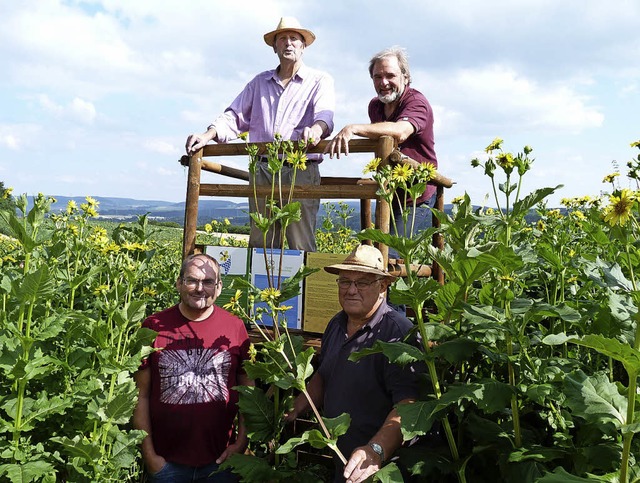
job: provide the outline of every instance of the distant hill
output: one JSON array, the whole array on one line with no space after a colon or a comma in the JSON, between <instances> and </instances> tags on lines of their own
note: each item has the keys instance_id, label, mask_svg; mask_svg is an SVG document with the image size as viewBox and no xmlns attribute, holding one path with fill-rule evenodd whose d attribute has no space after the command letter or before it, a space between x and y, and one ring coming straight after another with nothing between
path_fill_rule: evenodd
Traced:
<instances>
[{"instance_id":1,"label":"distant hill","mask_svg":"<svg viewBox=\"0 0 640 483\"><path fill-rule=\"evenodd\" d=\"M172 202L156 200L139 200L127 198L105 197L93 197L99 204L98 209L100 217L121 221L129 220L138 216L148 214L151 219L176 222L182 224L184 222L185 202ZM199 203L199 211L198 222L203 224L215 219L221 219L228 218L234 225L243 225L249 223L248 208L248 202L237 203L223 200L209 200L201 199ZM54 196L56 202L52 204L52 212L59 212L64 211L69 201L75 201L78 206L86 202L85 197Z\"/></svg>"},{"instance_id":2,"label":"distant hill","mask_svg":"<svg viewBox=\"0 0 640 483\"><path fill-rule=\"evenodd\" d=\"M130 221L140 215L148 214L150 219L175 222L180 224L184 223L185 202L171 202L156 200L139 200L128 198L106 197L94 197L99 203L98 209L100 217L118 221ZM214 220L221 220L227 218L232 224L241 226L249 223L249 209L247 201L236 202L214 199L199 199L198 224L204 224ZM52 206L52 212L60 212L66 209L68 201L73 200L79 206L86 201L84 197L53 196L57 200ZM344 201L348 206L354 210L352 217L348 219L348 225L355 230L360 230L359 208L361 204L357 201ZM320 226L326 214L324 205L322 202L316 223ZM529 222L535 221L537 217L534 210L526 217ZM448 204L445 208L445 212L450 212L452 205ZM330 202L337 206L340 200L333 200ZM30 204L33 199L29 199Z\"/></svg>"}]
</instances>

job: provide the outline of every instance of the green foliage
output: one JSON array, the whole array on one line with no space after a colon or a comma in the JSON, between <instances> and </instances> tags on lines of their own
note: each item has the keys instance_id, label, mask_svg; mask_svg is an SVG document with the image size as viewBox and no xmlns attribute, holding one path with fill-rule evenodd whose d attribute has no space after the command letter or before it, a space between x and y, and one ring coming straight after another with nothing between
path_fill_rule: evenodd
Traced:
<instances>
[{"instance_id":1,"label":"green foliage","mask_svg":"<svg viewBox=\"0 0 640 483\"><path fill-rule=\"evenodd\" d=\"M316 230L316 242L318 251L324 253L350 253L359 242L352 229L349 228L348 221L353 215L354 209L349 207L345 202L340 201L337 206L333 203L328 202L323 205L325 209L325 215L322 221L322 229Z\"/></svg>"},{"instance_id":2,"label":"green foliage","mask_svg":"<svg viewBox=\"0 0 640 483\"><path fill-rule=\"evenodd\" d=\"M7 437L0 439L0 478L13 481L136 481L139 471L138 446L145 434L130 428L130 419L137 400L137 389L132 378L155 335L152 331L138 330L141 322L149 312L167 304L166 294L169 268L179 266L179 244L172 247L152 241L146 217L140 217L137 224L116 226L110 236L103 227L90 224L90 219L97 214L97 203L89 197L79 208L71 202L64 213L48 216L51 198L37 196L29 212L24 194L17 199L18 215L11 210L0 212L0 216L10 229L10 238L0 243L2 270L0 292L0 431Z\"/></svg>"},{"instance_id":3,"label":"green foliage","mask_svg":"<svg viewBox=\"0 0 640 483\"><path fill-rule=\"evenodd\" d=\"M391 300L411 306L422 345L420 350L406 344L377 344L371 349L352 356L352 360L380 351L397 364L418 361L426 365L425 397L415 403L399 407L405 440L420 436L433 444L436 433L445 440L430 453L407 456L406 466L423 479L441 479L447 474L460 482L471 481L637 481L640 445L634 435L639 432L637 385L640 368L639 294L637 286L639 210L638 193L617 189L609 198L609 204L587 197L563 201L568 210L547 210L543 200L561 187L543 188L521 197L522 178L532 167L530 146L517 155L502 151L503 140L497 139L487 147L485 160L472 160L489 178L496 208L473 209L468 195L454 202L453 214L435 213L446 241L445 250L435 251L427 247L431 232L404 239L366 229L359 237L381 242L395 248L407 264L438 262L447 276L443 287L410 274L392 287ZM640 158L629 165L629 177L638 181ZM540 219L532 226L526 220L527 213L535 207ZM378 177L381 185L394 180L392 172ZM410 452L401 452L400 464Z\"/></svg>"}]
</instances>

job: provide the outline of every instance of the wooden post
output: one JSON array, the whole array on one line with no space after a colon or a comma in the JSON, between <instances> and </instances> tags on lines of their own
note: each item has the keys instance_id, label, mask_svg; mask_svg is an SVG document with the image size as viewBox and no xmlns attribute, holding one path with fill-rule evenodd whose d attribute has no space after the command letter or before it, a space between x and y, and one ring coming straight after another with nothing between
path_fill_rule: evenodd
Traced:
<instances>
[{"instance_id":1,"label":"wooden post","mask_svg":"<svg viewBox=\"0 0 640 483\"><path fill-rule=\"evenodd\" d=\"M361 229L367 229L371 227L371 219L372 221L371 214L372 216L371 207L371 199L360 199L360 217Z\"/></svg>"},{"instance_id":2,"label":"wooden post","mask_svg":"<svg viewBox=\"0 0 640 483\"><path fill-rule=\"evenodd\" d=\"M390 204L385 200L378 198L377 197L375 226L384 233L389 233L390 223ZM378 143L376 147L375 156L381 159L380 167L388 164L388 158L395 148L395 140L389 136L382 136L378 141ZM384 244L376 243L376 247L381 251L383 258L383 263L385 267L388 265L388 246Z\"/></svg>"},{"instance_id":3,"label":"wooden post","mask_svg":"<svg viewBox=\"0 0 640 483\"><path fill-rule=\"evenodd\" d=\"M439 184L436 188L436 199L434 208L444 213L444 187ZM439 264L434 261L432 268L432 277L442 285L444 285L444 274ZM439 233L434 233L432 240L433 245L439 250L444 250L444 237ZM432 226L437 228L441 226L439 220L435 215L432 215Z\"/></svg>"},{"instance_id":4,"label":"wooden post","mask_svg":"<svg viewBox=\"0 0 640 483\"><path fill-rule=\"evenodd\" d=\"M195 247L200 189L200 180L202 164L202 149L189 158L187 186L183 235L183 252L182 254L183 260L195 251Z\"/></svg>"}]
</instances>

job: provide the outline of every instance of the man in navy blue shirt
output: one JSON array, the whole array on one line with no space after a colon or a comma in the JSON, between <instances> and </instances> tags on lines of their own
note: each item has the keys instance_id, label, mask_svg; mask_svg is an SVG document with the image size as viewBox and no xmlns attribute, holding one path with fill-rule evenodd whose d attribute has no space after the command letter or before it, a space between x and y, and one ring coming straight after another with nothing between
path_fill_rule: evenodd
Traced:
<instances>
[{"instance_id":1,"label":"man in navy blue shirt","mask_svg":"<svg viewBox=\"0 0 640 483\"><path fill-rule=\"evenodd\" d=\"M358 483L375 473L403 442L399 416L394 406L415 401L418 395L417 378L412 368L394 365L382 354L369 355L356 362L347 360L351 354L372 346L376 340L392 342L402 340L411 329L412 323L403 315L389 307L386 301L387 289L394 279L384 267L382 253L372 246L360 245L340 264L325 267L326 272L338 274L339 300L343 310L332 318L323 336L319 368L306 386L315 404L323 407L324 416L332 418L347 412L351 417L351 424L347 433L338 439L338 447L348 460L345 467L336 457L336 482ZM303 396L297 398L287 419L292 420L309 410L308 400Z\"/></svg>"}]
</instances>

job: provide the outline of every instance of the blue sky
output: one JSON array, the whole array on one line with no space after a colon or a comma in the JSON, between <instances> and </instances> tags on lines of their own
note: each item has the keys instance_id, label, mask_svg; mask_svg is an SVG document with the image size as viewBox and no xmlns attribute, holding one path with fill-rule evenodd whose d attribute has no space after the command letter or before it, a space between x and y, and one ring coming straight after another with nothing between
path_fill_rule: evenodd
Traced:
<instances>
[{"instance_id":1,"label":"blue sky","mask_svg":"<svg viewBox=\"0 0 640 483\"><path fill-rule=\"evenodd\" d=\"M536 161L523 190L565 185L549 202L556 205L562 197L596 195L610 187L601 183L604 176L614 171L612 160L623 166L638 153L629 144L640 139L640 3L635 0L499 0L360 1L328 2L281 0L251 0L240 2L221 0L26 0L0 3L0 181L18 193L75 196L107 196L174 201L184 200L187 173L178 163L188 133L200 132L219 114L254 75L277 65L277 58L261 37L275 28L281 15L294 15L318 37L305 53L305 63L334 75L337 96L336 133L344 124L367 121L367 103L374 94L366 66L373 53L395 44L405 47L409 53L414 87L423 92L434 107L436 147L441 172L457 182L446 199L468 192L475 204L483 204L491 186L479 170L469 165L495 137L503 137L506 150L517 151L530 144ZM323 176L359 176L370 155L352 155L339 161L327 159L321 166ZM245 169L246 160L236 156L230 164Z\"/></svg>"}]
</instances>

